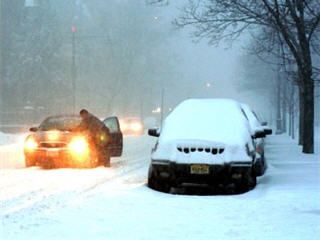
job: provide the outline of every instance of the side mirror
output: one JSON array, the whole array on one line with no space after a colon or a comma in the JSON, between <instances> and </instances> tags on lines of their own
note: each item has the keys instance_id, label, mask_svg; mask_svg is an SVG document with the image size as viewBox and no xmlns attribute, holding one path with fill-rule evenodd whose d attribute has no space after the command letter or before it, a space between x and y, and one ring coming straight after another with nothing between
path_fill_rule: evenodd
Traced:
<instances>
[{"instance_id":1,"label":"side mirror","mask_svg":"<svg viewBox=\"0 0 320 240\"><path fill-rule=\"evenodd\" d=\"M258 131L254 134L253 138L255 139L260 138L264 138L266 135L264 131Z\"/></svg>"},{"instance_id":2,"label":"side mirror","mask_svg":"<svg viewBox=\"0 0 320 240\"><path fill-rule=\"evenodd\" d=\"M269 123L265 121L260 124L263 126L267 126L268 124Z\"/></svg>"},{"instance_id":3,"label":"side mirror","mask_svg":"<svg viewBox=\"0 0 320 240\"><path fill-rule=\"evenodd\" d=\"M268 128L264 129L265 136L266 135L271 135L272 133L272 129L271 128Z\"/></svg>"},{"instance_id":4,"label":"side mirror","mask_svg":"<svg viewBox=\"0 0 320 240\"><path fill-rule=\"evenodd\" d=\"M158 137L160 136L159 130L157 129L148 129L148 134L149 136Z\"/></svg>"},{"instance_id":5,"label":"side mirror","mask_svg":"<svg viewBox=\"0 0 320 240\"><path fill-rule=\"evenodd\" d=\"M37 132L38 130L38 128L36 127L32 127L28 130L32 132Z\"/></svg>"}]
</instances>

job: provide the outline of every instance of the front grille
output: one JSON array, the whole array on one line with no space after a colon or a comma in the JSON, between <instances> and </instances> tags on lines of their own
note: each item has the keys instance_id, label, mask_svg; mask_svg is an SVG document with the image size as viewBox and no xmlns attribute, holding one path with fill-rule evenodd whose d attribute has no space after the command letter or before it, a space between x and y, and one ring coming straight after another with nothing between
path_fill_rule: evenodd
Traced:
<instances>
[{"instance_id":1,"label":"front grille","mask_svg":"<svg viewBox=\"0 0 320 240\"><path fill-rule=\"evenodd\" d=\"M224 152L224 148L207 147L177 147L177 149L179 152L183 152L187 154L194 152L202 152L211 153L213 155L222 154Z\"/></svg>"},{"instance_id":2,"label":"front grille","mask_svg":"<svg viewBox=\"0 0 320 240\"><path fill-rule=\"evenodd\" d=\"M39 145L39 147L44 148L64 148L68 145L66 143L60 142L41 142Z\"/></svg>"}]
</instances>

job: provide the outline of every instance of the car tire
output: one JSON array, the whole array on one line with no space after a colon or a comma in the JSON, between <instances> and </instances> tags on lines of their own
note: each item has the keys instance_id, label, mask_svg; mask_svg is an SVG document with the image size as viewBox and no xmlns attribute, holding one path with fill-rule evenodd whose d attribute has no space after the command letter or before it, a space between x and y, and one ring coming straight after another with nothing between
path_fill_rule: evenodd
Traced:
<instances>
[{"instance_id":1,"label":"car tire","mask_svg":"<svg viewBox=\"0 0 320 240\"><path fill-rule=\"evenodd\" d=\"M253 170L254 169L251 169L246 171L241 180L237 185L237 190L241 193L243 193L253 189L256 185L257 181L256 176Z\"/></svg>"},{"instance_id":2,"label":"car tire","mask_svg":"<svg viewBox=\"0 0 320 240\"><path fill-rule=\"evenodd\" d=\"M263 175L264 171L263 172L264 167L263 165L263 161L262 159L260 160L255 162L254 165L254 171L255 175L259 177Z\"/></svg>"},{"instance_id":3,"label":"car tire","mask_svg":"<svg viewBox=\"0 0 320 240\"><path fill-rule=\"evenodd\" d=\"M258 177L263 176L266 171L267 167L267 164L263 153L260 160L255 162L254 165L254 174Z\"/></svg>"},{"instance_id":4,"label":"car tire","mask_svg":"<svg viewBox=\"0 0 320 240\"><path fill-rule=\"evenodd\" d=\"M104 167L110 168L111 166L111 162L110 164L111 160L110 162L110 156L108 156L108 158L104 160L104 165L103 163Z\"/></svg>"},{"instance_id":5,"label":"car tire","mask_svg":"<svg viewBox=\"0 0 320 240\"><path fill-rule=\"evenodd\" d=\"M107 168L111 167L111 162L110 164L111 160L110 153L108 152L109 153L99 156L98 157L98 164Z\"/></svg>"},{"instance_id":6,"label":"car tire","mask_svg":"<svg viewBox=\"0 0 320 240\"><path fill-rule=\"evenodd\" d=\"M169 193L171 189L171 186L169 182L162 180L156 177L153 171L152 166L151 166L149 170L148 185L148 187L154 190L166 193Z\"/></svg>"}]
</instances>

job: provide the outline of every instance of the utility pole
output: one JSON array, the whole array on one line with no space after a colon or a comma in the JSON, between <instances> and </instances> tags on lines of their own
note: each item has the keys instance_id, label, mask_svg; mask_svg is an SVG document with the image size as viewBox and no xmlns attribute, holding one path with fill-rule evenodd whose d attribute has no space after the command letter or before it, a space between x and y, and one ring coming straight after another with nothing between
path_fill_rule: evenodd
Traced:
<instances>
[{"instance_id":1,"label":"utility pole","mask_svg":"<svg viewBox=\"0 0 320 240\"><path fill-rule=\"evenodd\" d=\"M164 97L165 91L164 87L162 87L161 94L161 105L160 110L161 108L160 117L160 123L161 129L163 125L164 111Z\"/></svg>"}]
</instances>

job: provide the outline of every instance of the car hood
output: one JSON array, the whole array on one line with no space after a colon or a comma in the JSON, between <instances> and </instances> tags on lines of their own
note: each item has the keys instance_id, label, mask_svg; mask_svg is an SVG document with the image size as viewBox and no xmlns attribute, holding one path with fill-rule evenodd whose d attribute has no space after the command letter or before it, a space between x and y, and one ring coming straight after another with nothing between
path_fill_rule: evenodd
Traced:
<instances>
[{"instance_id":1,"label":"car hood","mask_svg":"<svg viewBox=\"0 0 320 240\"><path fill-rule=\"evenodd\" d=\"M73 137L81 135L78 133L76 133L68 131L59 131L53 130L55 131L39 131L30 135L29 134L29 138L31 136L38 142L70 142Z\"/></svg>"}]
</instances>

